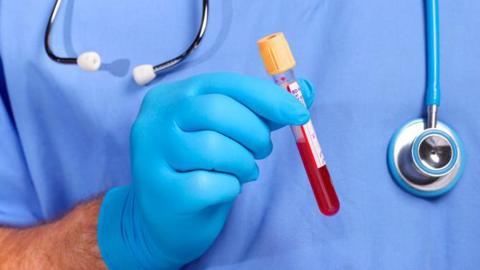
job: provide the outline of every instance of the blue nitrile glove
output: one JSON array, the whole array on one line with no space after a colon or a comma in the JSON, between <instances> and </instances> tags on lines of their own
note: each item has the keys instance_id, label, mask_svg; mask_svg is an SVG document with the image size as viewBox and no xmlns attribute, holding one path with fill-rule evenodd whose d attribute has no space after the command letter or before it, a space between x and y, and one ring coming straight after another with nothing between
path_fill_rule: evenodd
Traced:
<instances>
[{"instance_id":1,"label":"blue nitrile glove","mask_svg":"<svg viewBox=\"0 0 480 270\"><path fill-rule=\"evenodd\" d=\"M131 131L131 152L133 183L128 186L114 188L106 194L100 212L98 230L99 247L106 264L112 269L176 269L202 255L216 238L222 229L233 201L239 195L242 184L256 179L259 173L255 160L267 157L273 148L270 137L271 130L284 125L297 125L305 123L309 118L309 113L293 96L271 82L235 74L220 73L196 76L183 81L161 85L151 90L144 99L140 113ZM300 81L306 100L310 105L313 95L312 89L306 81Z\"/></svg>"}]
</instances>

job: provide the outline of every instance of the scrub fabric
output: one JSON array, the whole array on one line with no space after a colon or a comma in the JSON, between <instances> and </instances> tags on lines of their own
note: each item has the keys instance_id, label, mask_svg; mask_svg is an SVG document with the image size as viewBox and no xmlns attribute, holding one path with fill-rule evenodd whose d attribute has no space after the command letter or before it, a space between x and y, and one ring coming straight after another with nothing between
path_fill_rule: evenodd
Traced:
<instances>
[{"instance_id":1,"label":"scrub fabric","mask_svg":"<svg viewBox=\"0 0 480 270\"><path fill-rule=\"evenodd\" d=\"M204 256L185 269L480 269L480 229L480 126L478 102L480 98L480 0L440 0L442 79L443 100L440 117L457 131L464 142L467 156L464 176L452 192L436 200L420 199L407 194L392 181L386 162L387 145L393 132L406 122L422 115L425 83L425 48L423 0L298 0L258 1L212 0L210 22L204 42L186 64L160 78L155 85L207 72L231 71L269 79L260 60L255 41L265 35L279 31L285 32L298 62L297 75L311 80L318 93L311 112L341 203L340 214L329 218L319 213L289 129L285 128L273 134L274 153L260 163L261 175L259 181L245 185L218 240ZM134 66L147 63L155 64L179 53L187 46L196 32L201 13L201 1L182 0L170 1L139 0L135 1L65 1L52 34L52 47L57 54L73 56L88 50L98 50L105 64L98 73L87 73L77 67L58 64L48 58L43 47L44 29L53 1L26 0L22 1L4 0L0 2L0 53L3 65L0 108L0 224L22 226L55 220L76 205L118 185L130 183L129 131L148 87L135 86L130 74Z\"/></svg>"}]
</instances>

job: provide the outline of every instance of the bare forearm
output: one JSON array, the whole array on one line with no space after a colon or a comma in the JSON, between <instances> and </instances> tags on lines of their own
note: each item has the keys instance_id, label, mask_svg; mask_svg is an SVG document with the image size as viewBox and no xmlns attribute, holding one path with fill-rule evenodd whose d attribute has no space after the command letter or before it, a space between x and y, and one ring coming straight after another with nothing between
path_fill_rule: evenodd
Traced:
<instances>
[{"instance_id":1,"label":"bare forearm","mask_svg":"<svg viewBox=\"0 0 480 270\"><path fill-rule=\"evenodd\" d=\"M0 269L106 269L101 257L97 244L96 230L98 213L101 202L101 198L79 206L59 221L37 227L26 229L18 229L0 228Z\"/></svg>"}]
</instances>

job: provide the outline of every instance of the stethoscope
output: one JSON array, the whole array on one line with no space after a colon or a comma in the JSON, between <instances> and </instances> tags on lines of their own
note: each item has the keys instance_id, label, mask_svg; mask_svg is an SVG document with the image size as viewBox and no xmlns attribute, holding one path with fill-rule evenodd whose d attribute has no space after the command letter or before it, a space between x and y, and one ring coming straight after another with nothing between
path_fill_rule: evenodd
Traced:
<instances>
[{"instance_id":1,"label":"stethoscope","mask_svg":"<svg viewBox=\"0 0 480 270\"><path fill-rule=\"evenodd\" d=\"M146 64L135 67L133 71L133 77L136 83L140 85L146 85L152 81L161 73L166 70L178 65L188 57L200 44L207 28L209 13L209 0L203 0L202 9L203 8L200 26L196 35L193 41L185 51L176 57L157 65ZM91 51L85 52L76 57L59 57L53 52L50 46L50 33L53 26L62 2L62 0L56 0L55 4L52 9L46 29L45 33L44 44L47 55L56 63L78 65L82 70L94 72L100 69L101 65L101 57L97 52Z\"/></svg>"},{"instance_id":2,"label":"stethoscope","mask_svg":"<svg viewBox=\"0 0 480 270\"><path fill-rule=\"evenodd\" d=\"M456 132L444 123L438 121L438 111L440 103L439 36L438 0L425 0L426 20L427 48L427 83L425 104L427 111L427 119L417 119L409 122L396 131L391 140L388 149L388 166L395 181L408 192L421 197L435 197L445 194L453 188L462 175L464 164L464 153L462 143Z\"/></svg>"},{"instance_id":3,"label":"stethoscope","mask_svg":"<svg viewBox=\"0 0 480 270\"><path fill-rule=\"evenodd\" d=\"M427 119L417 119L409 122L396 131L390 142L388 149L388 166L395 181L405 190L420 197L435 197L444 194L453 188L462 175L464 157L462 143L455 131L437 119L440 102L439 37L438 0L425 0L427 43L427 82L426 97ZM156 78L158 74L181 63L198 47L205 33L208 21L208 0L203 0L203 9L200 27L193 42L183 53L176 57L157 65L141 65L134 68L133 73L134 80L140 85L146 85ZM98 53L91 51L80 54L77 58L60 57L55 55L50 47L49 41L50 33L61 5L62 0L56 0L47 25L45 35L45 48L48 55L53 61L63 64L76 64L82 69L88 71L97 71L101 65L101 59Z\"/></svg>"}]
</instances>

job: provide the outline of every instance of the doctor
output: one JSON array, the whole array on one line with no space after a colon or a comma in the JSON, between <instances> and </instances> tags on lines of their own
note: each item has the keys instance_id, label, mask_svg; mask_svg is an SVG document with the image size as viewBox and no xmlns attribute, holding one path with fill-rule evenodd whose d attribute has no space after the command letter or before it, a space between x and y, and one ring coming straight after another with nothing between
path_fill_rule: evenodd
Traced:
<instances>
[{"instance_id":1,"label":"doctor","mask_svg":"<svg viewBox=\"0 0 480 270\"><path fill-rule=\"evenodd\" d=\"M480 125L478 114L480 59L479 3L475 1L441 1L443 120L453 126L463 139L468 157L463 178L452 192L436 200L419 199L404 192L391 180L385 159L387 145L393 132L408 119L420 117L425 83L425 63L423 1L330 1L326 0L264 1L211 1L209 26L201 46L184 64L164 74L147 87L139 87L132 81L131 70L137 65L165 60L183 51L197 31L202 1L65 1L50 35L52 50L64 56L92 50L99 51L104 65L93 74L74 66L55 63L46 54L43 45L44 31L53 1L4 1L0 2L0 206L0 268L15 269L267 269L478 269L480 265L479 169ZM282 126L303 124L312 117L343 207L338 215L328 218L319 213L290 132ZM297 73L311 81L301 80L309 104L316 100L309 113L295 99L269 81L264 72L254 41L277 30L287 33L298 62ZM316 97L312 85L319 89Z\"/></svg>"}]
</instances>

